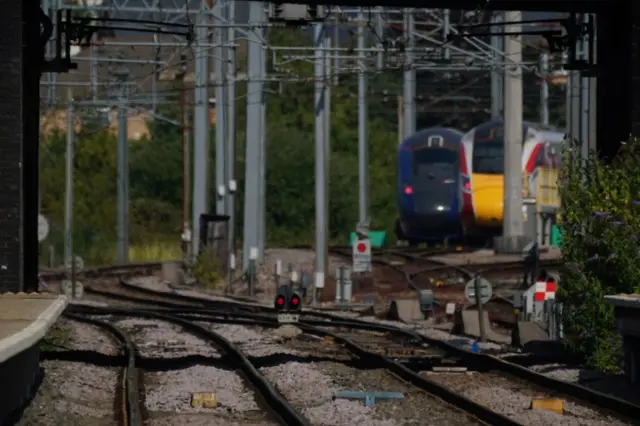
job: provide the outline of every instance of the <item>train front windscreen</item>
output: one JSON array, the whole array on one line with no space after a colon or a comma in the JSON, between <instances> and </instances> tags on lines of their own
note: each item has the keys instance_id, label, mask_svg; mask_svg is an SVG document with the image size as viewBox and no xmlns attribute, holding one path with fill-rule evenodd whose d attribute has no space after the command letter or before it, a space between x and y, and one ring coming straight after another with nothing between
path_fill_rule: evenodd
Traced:
<instances>
[{"instance_id":1,"label":"train front windscreen","mask_svg":"<svg viewBox=\"0 0 640 426\"><path fill-rule=\"evenodd\" d=\"M496 139L491 141L476 143L474 144L472 160L472 173L476 174L495 175L504 175L504 141L501 139Z\"/></svg>"},{"instance_id":2,"label":"train front windscreen","mask_svg":"<svg viewBox=\"0 0 640 426\"><path fill-rule=\"evenodd\" d=\"M458 152L448 149L440 149L429 148L414 151L413 159L414 195L416 212L425 213L448 211L452 202L457 195L459 168Z\"/></svg>"}]
</instances>

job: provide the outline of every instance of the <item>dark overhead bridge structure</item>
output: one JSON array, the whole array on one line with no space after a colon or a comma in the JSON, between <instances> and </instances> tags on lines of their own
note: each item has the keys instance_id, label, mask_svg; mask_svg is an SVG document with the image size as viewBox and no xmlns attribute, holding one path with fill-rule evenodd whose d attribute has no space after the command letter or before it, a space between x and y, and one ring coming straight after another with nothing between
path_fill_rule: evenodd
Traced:
<instances>
[{"instance_id":1,"label":"dark overhead bridge structure","mask_svg":"<svg viewBox=\"0 0 640 426\"><path fill-rule=\"evenodd\" d=\"M42 20L39 2L34 0L0 0L0 68L2 72L0 85L0 291L35 291L37 287L37 260L38 250L37 227L39 207L38 187L39 183L39 80L44 67L44 45L48 28ZM640 6L640 2L632 0L425 0L421 2L405 0L378 0L366 2L361 0L322 1L322 4L380 6L462 9L481 11L506 10L596 13L596 50L597 64L591 71L597 79L597 140L595 145L603 158L614 158L621 142L631 135L640 135Z\"/></svg>"}]
</instances>

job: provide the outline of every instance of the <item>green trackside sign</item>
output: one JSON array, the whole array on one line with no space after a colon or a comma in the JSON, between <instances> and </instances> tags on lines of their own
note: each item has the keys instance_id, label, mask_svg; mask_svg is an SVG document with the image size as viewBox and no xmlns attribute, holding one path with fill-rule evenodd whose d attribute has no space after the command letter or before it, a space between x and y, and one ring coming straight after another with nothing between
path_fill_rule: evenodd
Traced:
<instances>
[{"instance_id":1,"label":"green trackside sign","mask_svg":"<svg viewBox=\"0 0 640 426\"><path fill-rule=\"evenodd\" d=\"M384 246L386 241L386 232L382 231L369 231L369 237L371 244L371 248L380 248ZM352 248L354 242L357 238L357 234L353 231L350 235L350 240L349 244Z\"/></svg>"}]
</instances>

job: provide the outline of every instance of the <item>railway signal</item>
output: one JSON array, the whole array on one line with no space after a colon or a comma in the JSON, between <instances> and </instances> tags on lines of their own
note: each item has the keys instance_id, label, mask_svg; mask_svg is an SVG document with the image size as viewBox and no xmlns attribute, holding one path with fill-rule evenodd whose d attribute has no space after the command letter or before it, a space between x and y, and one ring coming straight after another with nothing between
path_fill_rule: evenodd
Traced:
<instances>
[{"instance_id":1,"label":"railway signal","mask_svg":"<svg viewBox=\"0 0 640 426\"><path fill-rule=\"evenodd\" d=\"M302 299L293 289L292 285L283 285L278 288L274 303L274 307L278 314L278 322L283 324L290 323L297 323L299 319L299 314L302 308Z\"/></svg>"}]
</instances>

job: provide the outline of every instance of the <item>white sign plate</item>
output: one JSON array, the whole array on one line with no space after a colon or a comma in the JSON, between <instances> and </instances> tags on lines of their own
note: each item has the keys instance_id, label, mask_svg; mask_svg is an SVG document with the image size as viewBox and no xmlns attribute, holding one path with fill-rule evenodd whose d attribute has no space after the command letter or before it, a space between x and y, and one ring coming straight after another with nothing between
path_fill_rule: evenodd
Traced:
<instances>
[{"instance_id":1,"label":"white sign plate","mask_svg":"<svg viewBox=\"0 0 640 426\"><path fill-rule=\"evenodd\" d=\"M478 278L480 289L480 299L483 304L491 300L492 294L492 286L490 282L482 278ZM472 304L476 304L475 291L475 278L466 283L465 290L465 297L467 301Z\"/></svg>"},{"instance_id":2,"label":"white sign plate","mask_svg":"<svg viewBox=\"0 0 640 426\"><path fill-rule=\"evenodd\" d=\"M63 294L69 298L78 299L82 299L84 292L84 288L82 283L78 281L75 282L75 293L72 297L73 287L72 280L63 280L61 286Z\"/></svg>"},{"instance_id":3,"label":"white sign plate","mask_svg":"<svg viewBox=\"0 0 640 426\"><path fill-rule=\"evenodd\" d=\"M80 272L85 269L84 268L84 262L82 258L76 255L75 257L74 255L75 263L75 270L76 272ZM71 261L65 262L65 266L68 271L71 271L73 266Z\"/></svg>"},{"instance_id":4,"label":"white sign plate","mask_svg":"<svg viewBox=\"0 0 640 426\"><path fill-rule=\"evenodd\" d=\"M369 239L356 239L353 244L353 264L352 268L353 272L370 272L372 268L371 267L371 245Z\"/></svg>"},{"instance_id":5,"label":"white sign plate","mask_svg":"<svg viewBox=\"0 0 640 426\"><path fill-rule=\"evenodd\" d=\"M282 324L286 324L297 323L299 320L299 314L279 313L278 316L278 322Z\"/></svg>"},{"instance_id":6,"label":"white sign plate","mask_svg":"<svg viewBox=\"0 0 640 426\"><path fill-rule=\"evenodd\" d=\"M39 214L38 219L38 240L39 242L43 242L47 237L49 233L50 229L48 220L43 216L44 215Z\"/></svg>"}]
</instances>

